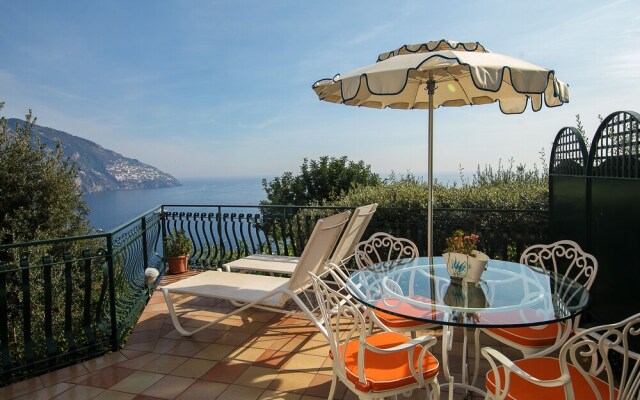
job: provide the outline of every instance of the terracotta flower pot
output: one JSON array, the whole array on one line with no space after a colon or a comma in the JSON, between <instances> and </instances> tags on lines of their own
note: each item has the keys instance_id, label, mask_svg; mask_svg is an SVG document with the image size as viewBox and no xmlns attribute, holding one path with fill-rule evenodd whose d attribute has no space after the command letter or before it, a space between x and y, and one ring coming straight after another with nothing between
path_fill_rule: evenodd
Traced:
<instances>
[{"instance_id":1,"label":"terracotta flower pot","mask_svg":"<svg viewBox=\"0 0 640 400\"><path fill-rule=\"evenodd\" d=\"M178 274L183 273L187 271L188 260L188 256L184 256L168 257L168 266L169 274Z\"/></svg>"}]
</instances>

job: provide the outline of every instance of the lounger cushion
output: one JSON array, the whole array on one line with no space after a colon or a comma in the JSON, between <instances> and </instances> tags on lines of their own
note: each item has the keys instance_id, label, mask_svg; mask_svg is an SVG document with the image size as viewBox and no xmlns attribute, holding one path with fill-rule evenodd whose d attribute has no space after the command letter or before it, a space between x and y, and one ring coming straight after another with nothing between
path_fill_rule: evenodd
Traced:
<instances>
[{"instance_id":1,"label":"lounger cushion","mask_svg":"<svg viewBox=\"0 0 640 400\"><path fill-rule=\"evenodd\" d=\"M510 377L509 393L506 398L512 400L538 400L543 399L552 400L559 400L566 399L563 386L555 387L545 387L539 386L522 378L511 372ZM541 380L552 380L561 377L560 362L558 358L542 357L540 358L533 358L516 361L514 363L529 374ZM574 399L589 400L597 398L587 381L573 365L568 364L571 380L571 385L574 391ZM609 399L609 387L607 383L595 377L592 377L596 387L603 399ZM493 371L488 371L485 382L487 389L490 393L495 393L495 375ZM499 366L500 383L504 387L505 378L504 375L504 366Z\"/></svg>"},{"instance_id":2,"label":"lounger cushion","mask_svg":"<svg viewBox=\"0 0 640 400\"><path fill-rule=\"evenodd\" d=\"M206 271L161 288L171 293L217 298L246 303L257 301L271 292L281 291L275 295L260 302L260 304L279 308L287 299L286 295L281 292L285 290L290 280L287 278L258 275L242 274L230 272Z\"/></svg>"},{"instance_id":3,"label":"lounger cushion","mask_svg":"<svg viewBox=\"0 0 640 400\"><path fill-rule=\"evenodd\" d=\"M366 384L360 383L358 377L358 356L359 340L353 340L347 344L345 355L345 365L348 379L355 385L357 389L366 392L371 391L375 392L389 390L416 383L415 379L411 373L408 363L408 351L400 351L388 354L381 354L366 350L364 371L366 379ZM392 332L385 332L366 337L366 341L373 346L381 348L388 348L410 341L407 337L401 334ZM435 357L428 352L423 359L424 378L428 379L436 375L439 370L439 364ZM417 371L419 354L422 346L417 346L414 351L414 364Z\"/></svg>"},{"instance_id":4,"label":"lounger cushion","mask_svg":"<svg viewBox=\"0 0 640 400\"><path fill-rule=\"evenodd\" d=\"M233 269L250 270L273 273L287 274L291 275L299 261L299 257L292 257L276 255L262 254L255 254L227 263L223 266Z\"/></svg>"}]
</instances>

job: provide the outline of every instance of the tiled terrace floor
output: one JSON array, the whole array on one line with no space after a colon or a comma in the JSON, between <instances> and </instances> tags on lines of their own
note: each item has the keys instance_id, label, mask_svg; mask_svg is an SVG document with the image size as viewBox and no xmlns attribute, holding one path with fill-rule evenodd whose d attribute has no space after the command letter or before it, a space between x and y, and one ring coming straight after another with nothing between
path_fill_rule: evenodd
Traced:
<instances>
[{"instance_id":1,"label":"tiled terrace floor","mask_svg":"<svg viewBox=\"0 0 640 400\"><path fill-rule=\"evenodd\" d=\"M327 398L332 371L326 340L309 320L258 310L251 310L240 316L235 316L190 338L181 337L174 329L161 293L156 290L124 348L120 352L110 354L0 389L0 399L111 399L115 400L192 399L244 400L265 399L309 400ZM196 327L212 316L229 310L231 306L225 302L185 297L180 300L182 309L192 310L183 318L186 326ZM461 345L458 341L452 352L452 371L459 371L460 365L459 356ZM355 395L340 383L335 399L357 399ZM441 345L439 341L432 351L441 360ZM424 398L424 390L414 392L412 398ZM484 359L481 365L482 377L489 366ZM510 356L516 356L513 352L490 343ZM175 275L163 280L176 280ZM464 398L460 392L455 398ZM440 375L440 383L444 382L444 377ZM441 398L448 398L445 391Z\"/></svg>"}]
</instances>

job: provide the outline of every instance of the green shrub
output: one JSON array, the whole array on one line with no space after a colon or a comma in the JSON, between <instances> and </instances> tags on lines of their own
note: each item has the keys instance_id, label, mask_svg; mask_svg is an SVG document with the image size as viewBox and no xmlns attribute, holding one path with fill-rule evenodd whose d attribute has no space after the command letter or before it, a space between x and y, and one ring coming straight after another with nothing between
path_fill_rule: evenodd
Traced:
<instances>
[{"instance_id":1,"label":"green shrub","mask_svg":"<svg viewBox=\"0 0 640 400\"><path fill-rule=\"evenodd\" d=\"M190 254L193 248L192 244L190 240L183 229L173 232L165 239L167 255L169 257L178 257Z\"/></svg>"}]
</instances>

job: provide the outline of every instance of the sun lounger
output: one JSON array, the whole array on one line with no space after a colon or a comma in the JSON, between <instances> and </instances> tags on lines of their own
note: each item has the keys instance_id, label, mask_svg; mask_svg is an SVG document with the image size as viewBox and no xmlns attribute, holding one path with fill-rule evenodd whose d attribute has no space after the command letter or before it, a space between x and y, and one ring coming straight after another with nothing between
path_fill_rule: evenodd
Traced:
<instances>
[{"instance_id":1,"label":"sun lounger","mask_svg":"<svg viewBox=\"0 0 640 400\"><path fill-rule=\"evenodd\" d=\"M342 236L328 260L334 264L341 265L353 256L355 246L361 239L378 205L375 203L356 208L353 213L349 222ZM229 272L236 270L240 272L256 271L289 275L293 273L300 258L280 255L260 254L255 254L227 263L223 264L223 268ZM314 246L310 238L306 246Z\"/></svg>"},{"instance_id":2,"label":"sun lounger","mask_svg":"<svg viewBox=\"0 0 640 400\"><path fill-rule=\"evenodd\" d=\"M305 303L304 292L312 286L309 272L320 274L324 269L329 253L333 249L351 214L347 211L319 220L316 224L309 240L313 244L306 246L291 276L287 278L261 275L240 274L231 272L215 271L208 271L171 284L161 288L173 323L177 331L184 336L190 336L210 326L252 307L285 313L293 313L283 309L289 299L293 300L309 318L314 319L313 310ZM187 331L180 323L171 296L173 294L179 294L228 300L234 304L242 304L239 308L212 321L192 331Z\"/></svg>"}]
</instances>

